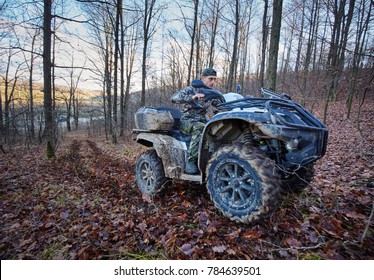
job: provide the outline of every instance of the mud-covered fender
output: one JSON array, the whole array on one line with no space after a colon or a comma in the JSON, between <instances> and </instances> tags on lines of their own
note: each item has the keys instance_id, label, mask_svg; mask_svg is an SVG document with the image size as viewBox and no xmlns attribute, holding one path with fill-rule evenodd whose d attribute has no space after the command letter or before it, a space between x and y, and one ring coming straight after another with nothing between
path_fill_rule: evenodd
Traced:
<instances>
[{"instance_id":1,"label":"mud-covered fender","mask_svg":"<svg viewBox=\"0 0 374 280\"><path fill-rule=\"evenodd\" d=\"M136 140L138 143L148 147L153 147L158 155L161 159L163 163L165 175L167 177L172 178L176 176L176 168L180 173L181 166L184 166L185 159L185 155L187 148L185 142L180 141L168 135L156 133L146 132L148 133L139 133L136 138Z\"/></svg>"},{"instance_id":2,"label":"mud-covered fender","mask_svg":"<svg viewBox=\"0 0 374 280\"><path fill-rule=\"evenodd\" d=\"M199 146L200 152L199 163L200 169L204 172L209 159L209 155L217 149L214 142L227 141L233 141L242 134L243 123L248 124L253 124L258 127L263 123L269 121L269 115L266 110L257 108L247 108L243 109L235 109L231 111L219 113L215 115L209 120L204 129L202 135L202 139ZM256 112L259 114L248 114L248 112Z\"/></svg>"},{"instance_id":3,"label":"mud-covered fender","mask_svg":"<svg viewBox=\"0 0 374 280\"><path fill-rule=\"evenodd\" d=\"M245 121L249 123L263 123L270 119L269 113L265 109L255 108L246 108L242 109L238 108L239 109L234 109L228 112L224 112L218 113L211 118L207 124L206 128L219 121L228 120L234 120L236 119ZM254 113L258 113L256 114L252 114Z\"/></svg>"}]
</instances>

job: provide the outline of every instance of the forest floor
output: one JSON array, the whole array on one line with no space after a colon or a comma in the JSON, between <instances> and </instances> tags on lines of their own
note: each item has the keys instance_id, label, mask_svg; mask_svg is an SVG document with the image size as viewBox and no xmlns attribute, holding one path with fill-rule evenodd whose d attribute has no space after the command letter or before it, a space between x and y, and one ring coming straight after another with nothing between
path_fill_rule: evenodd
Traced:
<instances>
[{"instance_id":1,"label":"forest floor","mask_svg":"<svg viewBox=\"0 0 374 280\"><path fill-rule=\"evenodd\" d=\"M204 185L174 183L152 200L143 198L135 183L135 159L145 149L129 140L114 145L103 139L86 137L85 132L75 133L65 136L54 159L46 160L42 147L12 149L0 154L0 259L374 259L374 219L373 215L374 187L374 102L369 102L361 109L361 130L357 129L357 111L349 121L345 116L345 104L338 102L330 106L328 119L329 133L329 143L326 155L315 164L316 173L314 179L304 192L284 195L280 206L267 221L253 226L238 224L220 215L209 198ZM316 110L315 114L321 118L321 110Z\"/></svg>"}]
</instances>

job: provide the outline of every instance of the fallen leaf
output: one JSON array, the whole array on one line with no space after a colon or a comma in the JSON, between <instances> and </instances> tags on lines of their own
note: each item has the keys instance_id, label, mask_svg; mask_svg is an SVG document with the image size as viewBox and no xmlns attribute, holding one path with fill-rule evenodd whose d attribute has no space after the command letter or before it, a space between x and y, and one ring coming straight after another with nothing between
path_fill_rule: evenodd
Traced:
<instances>
[{"instance_id":1,"label":"fallen leaf","mask_svg":"<svg viewBox=\"0 0 374 280\"><path fill-rule=\"evenodd\" d=\"M144 193L142 193L142 199L148 203L151 204L152 203L152 199L148 194Z\"/></svg>"},{"instance_id":2,"label":"fallen leaf","mask_svg":"<svg viewBox=\"0 0 374 280\"><path fill-rule=\"evenodd\" d=\"M185 255L190 256L195 250L193 246L189 243L187 243L183 245L182 244L181 248L180 248Z\"/></svg>"},{"instance_id":3,"label":"fallen leaf","mask_svg":"<svg viewBox=\"0 0 374 280\"><path fill-rule=\"evenodd\" d=\"M225 250L226 252L227 246L223 245L218 245L220 246L216 246L212 247L212 250L215 252L219 253L223 253Z\"/></svg>"},{"instance_id":4,"label":"fallen leaf","mask_svg":"<svg viewBox=\"0 0 374 280\"><path fill-rule=\"evenodd\" d=\"M292 237L286 239L285 238L284 243L294 248L303 246L302 245L302 243L298 240Z\"/></svg>"}]
</instances>

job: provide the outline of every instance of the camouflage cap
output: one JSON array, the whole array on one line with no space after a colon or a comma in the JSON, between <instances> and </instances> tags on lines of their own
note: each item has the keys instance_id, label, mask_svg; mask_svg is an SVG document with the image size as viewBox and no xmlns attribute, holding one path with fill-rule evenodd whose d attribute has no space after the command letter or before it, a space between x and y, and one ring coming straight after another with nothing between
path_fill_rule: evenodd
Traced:
<instances>
[{"instance_id":1,"label":"camouflage cap","mask_svg":"<svg viewBox=\"0 0 374 280\"><path fill-rule=\"evenodd\" d=\"M212 68L205 68L207 69L203 70L202 75L203 76L217 76L217 72Z\"/></svg>"}]
</instances>

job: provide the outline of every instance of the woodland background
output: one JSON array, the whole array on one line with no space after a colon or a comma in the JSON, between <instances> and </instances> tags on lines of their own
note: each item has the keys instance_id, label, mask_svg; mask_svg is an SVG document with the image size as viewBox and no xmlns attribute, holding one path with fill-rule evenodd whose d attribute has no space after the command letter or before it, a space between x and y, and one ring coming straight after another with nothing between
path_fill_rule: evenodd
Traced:
<instances>
[{"instance_id":1,"label":"woodland background","mask_svg":"<svg viewBox=\"0 0 374 280\"><path fill-rule=\"evenodd\" d=\"M365 0L267 1L245 0L181 1L90 1L86 0L34 1L2 0L0 4L0 198L0 259L243 259L373 259L373 187L374 177L373 100L374 58L373 1ZM218 89L223 92L236 91L239 84L243 94L257 95L259 87L265 86L290 95L327 124L330 132L327 154L316 165L316 177L304 193L286 195L281 206L266 223L250 226L236 224L219 215L210 201L204 187L199 185L183 185L177 182L152 201L142 197L134 182L134 161L143 148L131 141L134 114L140 106L170 105L170 95L198 77L202 69L209 66L216 68L219 74Z\"/></svg>"}]
</instances>

